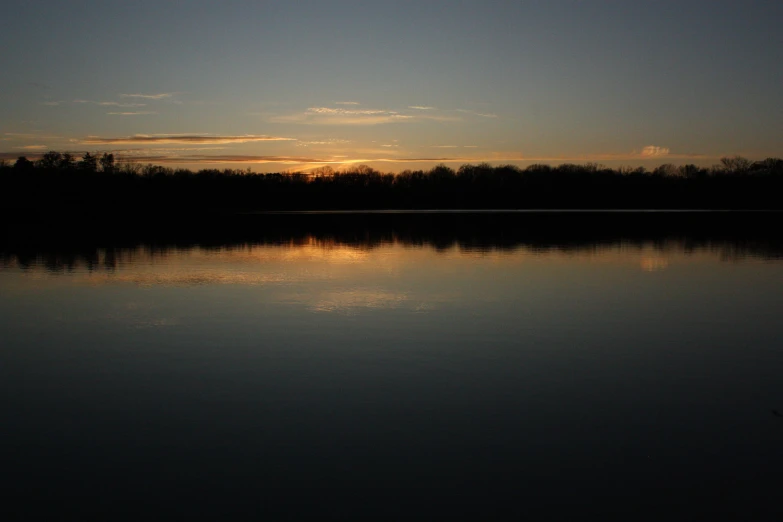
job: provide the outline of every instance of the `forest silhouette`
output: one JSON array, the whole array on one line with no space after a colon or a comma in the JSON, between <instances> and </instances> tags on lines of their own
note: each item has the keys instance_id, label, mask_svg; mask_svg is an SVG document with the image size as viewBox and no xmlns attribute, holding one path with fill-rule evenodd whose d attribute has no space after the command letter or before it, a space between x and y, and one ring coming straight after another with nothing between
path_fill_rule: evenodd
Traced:
<instances>
[{"instance_id":1,"label":"forest silhouette","mask_svg":"<svg viewBox=\"0 0 783 522\"><path fill-rule=\"evenodd\" d=\"M762 259L783 259L783 241L776 221L768 213L702 212L691 213L599 212L501 212L439 212L424 214L416 212L313 213L266 213L229 216L203 215L158 220L120 221L98 217L81 226L75 226L72 220L51 220L47 217L27 216L24 222L0 228L0 266L42 267L55 272L82 267L89 269L113 269L140 251L152 256L196 248L219 251L264 246L283 246L289 248L317 245L327 248L339 246L368 250L389 245L400 245L410 248L431 248L443 253L455 248L465 251L512 251L523 249L538 253L551 251L587 253L606 248L640 249L651 246L661 251L695 252L710 251L727 260L751 257Z\"/></svg>"},{"instance_id":2,"label":"forest silhouette","mask_svg":"<svg viewBox=\"0 0 783 522\"><path fill-rule=\"evenodd\" d=\"M713 167L664 164L652 169L624 167L613 169L596 164L532 165L523 169L513 165L466 164L455 170L442 164L427 170L406 170L397 174L383 173L362 164L338 171L326 166L307 173L259 173L235 169L203 169L198 171L122 161L111 154L85 153L81 158L52 150L34 162L22 156L14 163L0 162L0 207L6 210L51 211L80 214L97 212L140 215L158 212L225 212L301 210L436 209L730 209L783 210L783 159L771 158L756 162L740 157L726 157Z\"/></svg>"}]
</instances>

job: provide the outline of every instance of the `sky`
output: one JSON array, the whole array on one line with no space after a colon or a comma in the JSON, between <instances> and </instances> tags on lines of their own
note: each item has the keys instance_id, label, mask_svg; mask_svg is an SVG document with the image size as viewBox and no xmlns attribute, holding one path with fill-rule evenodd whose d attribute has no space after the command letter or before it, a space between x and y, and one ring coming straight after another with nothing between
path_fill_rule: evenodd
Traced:
<instances>
[{"instance_id":1,"label":"sky","mask_svg":"<svg viewBox=\"0 0 783 522\"><path fill-rule=\"evenodd\" d=\"M250 168L257 172L304 171L323 166L342 167L363 163L386 172L484 162L524 166L534 163L590 163L654 167L664 163L713 165L723 156L783 157L783 41L783 2L706 0L387 1L146 1L4 0L0 16L0 159L34 158L46 151L111 152L126 160L192 168Z\"/></svg>"}]
</instances>

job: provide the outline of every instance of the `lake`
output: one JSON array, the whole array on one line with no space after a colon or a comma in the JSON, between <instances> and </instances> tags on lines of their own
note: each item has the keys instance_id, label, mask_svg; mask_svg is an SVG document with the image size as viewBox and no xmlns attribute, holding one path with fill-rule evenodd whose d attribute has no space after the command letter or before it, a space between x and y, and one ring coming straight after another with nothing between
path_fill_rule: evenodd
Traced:
<instances>
[{"instance_id":1,"label":"lake","mask_svg":"<svg viewBox=\"0 0 783 522\"><path fill-rule=\"evenodd\" d=\"M523 218L410 216L403 218L314 215L308 218L279 216L257 225L168 236L158 231L113 241L103 236L57 238L30 233L6 234L0 265L0 458L6 501L4 519L226 519L240 515L272 519L365 520L526 518L536 520L612 519L623 520L779 519L783 468L783 250L776 232L689 224L678 233L676 216L661 226L612 216L615 229L587 226L579 215L539 229Z\"/></svg>"}]
</instances>

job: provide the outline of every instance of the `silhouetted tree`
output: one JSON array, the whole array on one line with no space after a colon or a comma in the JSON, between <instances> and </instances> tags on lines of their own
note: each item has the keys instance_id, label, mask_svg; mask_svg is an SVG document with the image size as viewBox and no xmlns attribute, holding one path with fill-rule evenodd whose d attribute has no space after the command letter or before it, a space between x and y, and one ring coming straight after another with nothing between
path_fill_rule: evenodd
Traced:
<instances>
[{"instance_id":1,"label":"silhouetted tree","mask_svg":"<svg viewBox=\"0 0 783 522\"><path fill-rule=\"evenodd\" d=\"M87 151L83 156L81 160L78 164L79 170L92 173L97 171L98 163L98 158Z\"/></svg>"},{"instance_id":2,"label":"silhouetted tree","mask_svg":"<svg viewBox=\"0 0 783 522\"><path fill-rule=\"evenodd\" d=\"M106 206L123 205L127 207L213 209L306 209L397 208L401 209L494 208L783 208L776 198L783 190L783 159L771 158L752 163L745 159L727 158L711 170L694 165L661 165L650 174L643 168L623 167L613 170L597 164L532 165L523 170L513 165L462 165L456 172L444 163L429 170L406 170L398 174L382 173L366 165L351 166L336 172L329 166L310 173L254 173L236 169L203 169L197 172L125 161L115 162L114 155L85 153L77 164L71 154L48 151L35 165L23 156L0 177L0 192L25 195L9 203L20 207L80 205L87 201ZM99 170L117 175L86 176Z\"/></svg>"},{"instance_id":3,"label":"silhouetted tree","mask_svg":"<svg viewBox=\"0 0 783 522\"><path fill-rule=\"evenodd\" d=\"M101 157L99 161L101 168L102 172L107 173L113 173L115 170L115 158L113 154L104 153Z\"/></svg>"},{"instance_id":4,"label":"silhouetted tree","mask_svg":"<svg viewBox=\"0 0 783 522\"><path fill-rule=\"evenodd\" d=\"M429 177L432 181L437 182L446 182L450 181L455 178L455 171L446 165L441 163L432 169L429 173Z\"/></svg>"},{"instance_id":5,"label":"silhouetted tree","mask_svg":"<svg viewBox=\"0 0 783 522\"><path fill-rule=\"evenodd\" d=\"M707 176L708 172L706 169L703 169L693 164L687 164L679 167L678 172L679 175L685 178L698 178L702 177Z\"/></svg>"},{"instance_id":6,"label":"silhouetted tree","mask_svg":"<svg viewBox=\"0 0 783 522\"><path fill-rule=\"evenodd\" d=\"M62 160L63 156L60 152L54 151L49 151L42 156L38 161L38 166L44 169L55 169L60 167Z\"/></svg>"},{"instance_id":7,"label":"silhouetted tree","mask_svg":"<svg viewBox=\"0 0 783 522\"><path fill-rule=\"evenodd\" d=\"M28 171L34 169L34 163L23 156L22 156L17 159L14 165L14 169L18 171Z\"/></svg>"},{"instance_id":8,"label":"silhouetted tree","mask_svg":"<svg viewBox=\"0 0 783 522\"><path fill-rule=\"evenodd\" d=\"M142 166L141 175L145 177L161 177L165 176L169 173L170 169L164 168L166 167L150 164Z\"/></svg>"},{"instance_id":9,"label":"silhouetted tree","mask_svg":"<svg viewBox=\"0 0 783 522\"><path fill-rule=\"evenodd\" d=\"M117 166L113 164L113 168L115 172L119 171L121 173L128 176L138 176L142 172L143 166L138 163L130 161L123 161Z\"/></svg>"},{"instance_id":10,"label":"silhouetted tree","mask_svg":"<svg viewBox=\"0 0 783 522\"><path fill-rule=\"evenodd\" d=\"M753 163L751 170L756 173L772 175L783 175L783 159L775 158L767 158L767 159Z\"/></svg>"},{"instance_id":11,"label":"silhouetted tree","mask_svg":"<svg viewBox=\"0 0 783 522\"><path fill-rule=\"evenodd\" d=\"M60 161L58 167L63 170L70 170L76 167L76 163L75 159L72 154L68 153L63 153L60 158Z\"/></svg>"},{"instance_id":12,"label":"silhouetted tree","mask_svg":"<svg viewBox=\"0 0 783 522\"><path fill-rule=\"evenodd\" d=\"M740 156L736 156L732 157L723 157L720 161L724 171L733 174L744 174L748 172L752 165L752 161Z\"/></svg>"},{"instance_id":13,"label":"silhouetted tree","mask_svg":"<svg viewBox=\"0 0 783 522\"><path fill-rule=\"evenodd\" d=\"M312 178L332 178L335 172L331 166L324 166L315 169L311 172Z\"/></svg>"},{"instance_id":14,"label":"silhouetted tree","mask_svg":"<svg viewBox=\"0 0 783 522\"><path fill-rule=\"evenodd\" d=\"M679 174L679 170L675 165L667 163L659 166L653 170L653 175L667 177L677 176Z\"/></svg>"}]
</instances>

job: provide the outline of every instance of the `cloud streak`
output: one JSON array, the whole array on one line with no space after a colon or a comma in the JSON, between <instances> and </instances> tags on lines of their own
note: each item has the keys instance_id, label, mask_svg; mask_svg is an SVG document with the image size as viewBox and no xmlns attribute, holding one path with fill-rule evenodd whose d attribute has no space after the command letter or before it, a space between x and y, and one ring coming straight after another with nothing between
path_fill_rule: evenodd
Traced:
<instances>
[{"instance_id":1,"label":"cloud streak","mask_svg":"<svg viewBox=\"0 0 783 522\"><path fill-rule=\"evenodd\" d=\"M670 149L668 148L650 145L643 148L640 154L643 157L657 157L668 156L670 153Z\"/></svg>"},{"instance_id":2,"label":"cloud streak","mask_svg":"<svg viewBox=\"0 0 783 522\"><path fill-rule=\"evenodd\" d=\"M218 150L209 148L155 148L153 149L122 149L110 151L127 160L136 162L174 165L223 164L264 164L273 163L302 166L301 168L311 168L321 165L347 165L381 163L395 163L401 165L413 163L425 164L429 163L472 164L484 162L507 162L528 164L537 162L557 164L608 161L644 161L652 158L643 156L638 152L623 154L589 154L578 156L527 156L516 153L492 153L468 155L391 157L385 155L393 152L392 150L378 151L377 155L371 152L353 157L338 155L310 156L284 155L187 154L188 152ZM687 161L713 159L716 157L696 154L670 154L667 159ZM94 140L81 142L88 145L100 145L122 143L148 144L167 143L184 143L180 141L156 142L123 141L99 142ZM45 148L42 144L29 147L29 159L38 159ZM0 160L15 160L20 154L21 150L17 152L0 152ZM75 154L80 154L84 151L69 151ZM185 141L186 144L204 142Z\"/></svg>"},{"instance_id":3,"label":"cloud streak","mask_svg":"<svg viewBox=\"0 0 783 522\"><path fill-rule=\"evenodd\" d=\"M410 120L413 116L401 114L395 111L362 109L349 109L325 107L310 107L305 112L273 117L269 120L276 123L292 123L318 125L372 125L403 122Z\"/></svg>"},{"instance_id":4,"label":"cloud streak","mask_svg":"<svg viewBox=\"0 0 783 522\"><path fill-rule=\"evenodd\" d=\"M622 161L669 160L697 160L715 159L720 156L716 156L694 153L673 153L669 152L654 154L634 151L630 153L603 153L566 156L522 156L521 160L528 162L569 163L580 162Z\"/></svg>"},{"instance_id":5,"label":"cloud streak","mask_svg":"<svg viewBox=\"0 0 783 522\"><path fill-rule=\"evenodd\" d=\"M451 162L474 161L483 161L483 159L435 157L415 158L388 158L384 157L372 158L322 157L324 158L292 156L268 156L246 155L221 155L199 156L192 156L176 158L177 162L186 162L190 159L200 163L278 163L301 164L350 164L380 162L396 162L403 163L426 162Z\"/></svg>"},{"instance_id":6,"label":"cloud streak","mask_svg":"<svg viewBox=\"0 0 783 522\"><path fill-rule=\"evenodd\" d=\"M346 109L322 107L312 107L308 108L307 112L312 114L333 115L395 115L400 114L395 111L362 109Z\"/></svg>"},{"instance_id":7,"label":"cloud streak","mask_svg":"<svg viewBox=\"0 0 783 522\"><path fill-rule=\"evenodd\" d=\"M112 149L110 152L126 161L150 161L150 158L167 158L171 162L177 159L183 160L194 154L203 154L204 152L223 151L227 149L226 147L191 147L168 147Z\"/></svg>"},{"instance_id":8,"label":"cloud streak","mask_svg":"<svg viewBox=\"0 0 783 522\"><path fill-rule=\"evenodd\" d=\"M93 136L89 136L79 142L87 145L144 144L222 144L255 142L276 141L295 141L294 138L280 137L261 135L228 136L214 135L136 135L127 137L107 138Z\"/></svg>"},{"instance_id":9,"label":"cloud streak","mask_svg":"<svg viewBox=\"0 0 783 522\"><path fill-rule=\"evenodd\" d=\"M486 118L498 118L498 115L493 113L484 113L471 110L461 109L456 109L456 111L462 113L469 114Z\"/></svg>"},{"instance_id":10,"label":"cloud streak","mask_svg":"<svg viewBox=\"0 0 783 522\"><path fill-rule=\"evenodd\" d=\"M408 114L393 110L377 109L364 109L321 107L310 107L306 111L287 115L272 116L269 121L275 123L291 123L315 125L375 125L393 123L404 123L427 120L440 121L456 121L460 118L431 114L422 114L420 110L415 114Z\"/></svg>"},{"instance_id":11,"label":"cloud streak","mask_svg":"<svg viewBox=\"0 0 783 522\"><path fill-rule=\"evenodd\" d=\"M133 112L109 112L105 114L110 115L129 116L148 115L152 115L157 114L156 112L152 111L137 111Z\"/></svg>"},{"instance_id":12,"label":"cloud streak","mask_svg":"<svg viewBox=\"0 0 783 522\"><path fill-rule=\"evenodd\" d=\"M134 161L156 162L161 163L196 164L207 163L207 164L234 163L249 163L258 164L271 163L294 164L317 164L340 163L330 158L320 158L297 156L273 155L194 155L180 156L158 155L149 155L147 156L138 156L133 158Z\"/></svg>"},{"instance_id":13,"label":"cloud streak","mask_svg":"<svg viewBox=\"0 0 783 522\"><path fill-rule=\"evenodd\" d=\"M300 147L319 146L327 146L344 145L352 142L350 140L340 139L313 140L306 141L302 140L297 140L296 146Z\"/></svg>"},{"instance_id":14,"label":"cloud streak","mask_svg":"<svg viewBox=\"0 0 783 522\"><path fill-rule=\"evenodd\" d=\"M142 107L147 105L144 103L125 103L113 101L96 101L79 99L72 102L78 104L92 104L100 106L126 107Z\"/></svg>"},{"instance_id":15,"label":"cloud streak","mask_svg":"<svg viewBox=\"0 0 783 522\"><path fill-rule=\"evenodd\" d=\"M160 100L164 99L169 98L177 94L176 92L172 92L168 93L146 94L137 93L129 94L120 94L120 97L131 98L137 98L155 100Z\"/></svg>"}]
</instances>

